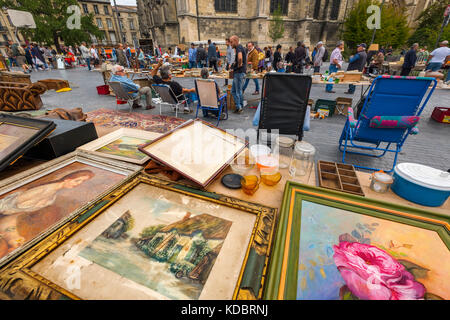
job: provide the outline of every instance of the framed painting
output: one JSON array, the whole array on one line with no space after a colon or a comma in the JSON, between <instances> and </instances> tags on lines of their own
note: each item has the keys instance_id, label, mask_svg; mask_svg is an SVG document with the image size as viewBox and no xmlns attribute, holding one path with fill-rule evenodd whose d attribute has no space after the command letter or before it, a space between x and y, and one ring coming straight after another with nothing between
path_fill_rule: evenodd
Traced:
<instances>
[{"instance_id":1,"label":"framed painting","mask_svg":"<svg viewBox=\"0 0 450 320\"><path fill-rule=\"evenodd\" d=\"M139 150L148 155L154 160L173 169L183 176L204 188L212 182L247 145L245 141L225 131L199 119L187 121L171 131L165 134L146 145L139 147Z\"/></svg>"},{"instance_id":2,"label":"framed painting","mask_svg":"<svg viewBox=\"0 0 450 320\"><path fill-rule=\"evenodd\" d=\"M43 139L55 129L56 125L51 121L13 116L5 114L0 114L0 171L4 169L18 159L27 151Z\"/></svg>"},{"instance_id":3,"label":"framed painting","mask_svg":"<svg viewBox=\"0 0 450 320\"><path fill-rule=\"evenodd\" d=\"M5 299L134 299L188 300L205 299L260 299L262 295L277 215L276 209L166 181L141 173L99 200L90 208L85 210L16 259L0 269L0 298Z\"/></svg>"},{"instance_id":4,"label":"framed painting","mask_svg":"<svg viewBox=\"0 0 450 320\"><path fill-rule=\"evenodd\" d=\"M266 299L313 300L383 300L450 299L450 279L447 274L450 269L450 220L449 216L379 201L367 199L359 196L288 182L285 190L265 295Z\"/></svg>"},{"instance_id":5,"label":"framed painting","mask_svg":"<svg viewBox=\"0 0 450 320\"><path fill-rule=\"evenodd\" d=\"M0 266L12 259L36 242L88 206L98 197L106 193L120 183L139 171L141 167L119 161L115 161L77 151L69 154L11 177L0 182Z\"/></svg>"},{"instance_id":6,"label":"framed painting","mask_svg":"<svg viewBox=\"0 0 450 320\"><path fill-rule=\"evenodd\" d=\"M138 150L138 146L147 144L160 136L162 134L147 131L125 128L121 128L102 137L86 144L77 149L80 150L95 154L101 156L133 163L141 165L148 161L150 157Z\"/></svg>"}]
</instances>

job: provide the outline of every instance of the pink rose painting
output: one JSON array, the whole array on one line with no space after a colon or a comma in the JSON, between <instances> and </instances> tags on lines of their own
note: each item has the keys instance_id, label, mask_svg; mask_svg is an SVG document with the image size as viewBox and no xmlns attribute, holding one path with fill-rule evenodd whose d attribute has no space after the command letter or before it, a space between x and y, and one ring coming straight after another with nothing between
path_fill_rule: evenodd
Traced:
<instances>
[{"instance_id":1,"label":"pink rose painting","mask_svg":"<svg viewBox=\"0 0 450 320\"><path fill-rule=\"evenodd\" d=\"M345 282L347 288L353 296L360 299L375 300L409 300L424 299L426 291L425 287L420 283L416 281L414 276L404 266L385 251L372 245L356 242L351 242L343 241L338 244L333 246L334 252L333 258L338 270Z\"/></svg>"}]
</instances>

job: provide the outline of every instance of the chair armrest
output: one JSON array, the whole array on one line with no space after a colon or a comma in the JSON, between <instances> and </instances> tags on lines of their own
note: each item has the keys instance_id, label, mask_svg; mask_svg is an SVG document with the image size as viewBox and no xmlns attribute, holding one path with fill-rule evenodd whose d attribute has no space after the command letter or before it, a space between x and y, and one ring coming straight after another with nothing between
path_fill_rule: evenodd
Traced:
<instances>
[{"instance_id":1,"label":"chair armrest","mask_svg":"<svg viewBox=\"0 0 450 320\"><path fill-rule=\"evenodd\" d=\"M348 107L348 120L351 128L355 128L357 123L357 120L354 119L354 115L352 107Z\"/></svg>"},{"instance_id":2,"label":"chair armrest","mask_svg":"<svg viewBox=\"0 0 450 320\"><path fill-rule=\"evenodd\" d=\"M219 97L219 101L227 97L227 93L223 94L223 95Z\"/></svg>"}]
</instances>

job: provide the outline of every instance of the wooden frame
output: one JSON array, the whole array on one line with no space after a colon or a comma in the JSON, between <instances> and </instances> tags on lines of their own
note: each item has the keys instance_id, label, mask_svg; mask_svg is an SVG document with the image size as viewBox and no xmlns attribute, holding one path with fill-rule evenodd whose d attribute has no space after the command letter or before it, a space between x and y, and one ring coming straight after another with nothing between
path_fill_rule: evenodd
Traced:
<instances>
[{"instance_id":1,"label":"wooden frame","mask_svg":"<svg viewBox=\"0 0 450 320\"><path fill-rule=\"evenodd\" d=\"M9 150L0 160L0 171L13 163L31 148L40 142L54 130L56 126L52 121L20 117L4 114L0 114L0 125L7 125L27 129L35 130L37 132L27 134L27 137L23 137L24 141L19 141L15 140L2 147L0 151ZM11 139L19 139L17 132L5 136L5 138L9 137ZM3 137L0 137L0 142L2 142ZM14 144L17 147L13 148Z\"/></svg>"},{"instance_id":2,"label":"wooden frame","mask_svg":"<svg viewBox=\"0 0 450 320\"><path fill-rule=\"evenodd\" d=\"M272 299L289 300L298 298L299 288L303 285L299 280L299 270L306 270L304 264L300 264L300 257L302 244L300 240L302 236L300 230L309 230L311 223L307 221L312 216L316 217L316 222L320 224L317 211L313 210L302 212L305 201L309 203L323 205L334 210L332 213L334 218L338 213L335 209L345 210L345 212L356 213L355 217L368 219L377 218L384 220L383 223L394 223L408 234L407 228L416 227L422 232L429 232L442 246L443 251L450 250L450 218L444 215L380 201L367 199L362 197L305 185L292 182L288 182L285 189L273 252L271 259L264 299ZM316 275L322 281L329 281L330 275L321 270L322 276ZM437 264L448 262L448 256L439 256ZM301 219L303 214L309 218L304 221ZM331 226L335 226L329 218L328 221ZM445 277L439 281L449 281ZM425 273L431 270L421 269ZM338 270L335 265L331 265L334 269ZM415 264L416 269L421 267ZM306 239L311 239L305 234ZM433 247L433 252L438 249ZM342 241L339 235L339 243ZM353 297L350 293L347 297ZM322 285L328 282L321 282Z\"/></svg>"},{"instance_id":3,"label":"wooden frame","mask_svg":"<svg viewBox=\"0 0 450 320\"><path fill-rule=\"evenodd\" d=\"M248 245L244 245L243 250L244 260L239 272L237 283L234 287L233 299L261 299L265 282L269 258L272 248L272 240L277 219L277 210L272 208L213 193L206 192L184 185L176 184L145 174L141 174L131 178L75 216L63 226L53 232L35 246L12 262L0 269L0 299L80 299L75 295L36 273L31 268L50 255L72 237L77 238L76 233L82 231L92 223L98 222L104 212L108 216L108 208L115 205L122 197L137 187L147 186L159 188L163 192L170 192L180 196L187 196L207 201L216 206L221 205L248 213L255 217L255 223L249 232L250 238Z\"/></svg>"},{"instance_id":4,"label":"wooden frame","mask_svg":"<svg viewBox=\"0 0 450 320\"><path fill-rule=\"evenodd\" d=\"M139 147L140 151L148 155L154 160L173 169L186 178L205 188L226 168L229 164L249 143L239 138L227 133L223 130L199 119L186 121L186 122L148 144L143 146ZM191 125L201 129L200 125L206 128L211 128L215 130L223 136L216 135L217 139L208 146L203 146L199 141L201 137L206 137L202 133L199 137L195 136L191 136L189 132L184 136L178 137L184 140L173 139L168 145L167 143L165 147L172 152L181 152L185 146L201 145L203 151L210 149L218 148L218 145L223 145L223 141L235 144L234 151L227 156L225 161L223 158L216 163L213 172L207 172L202 179L192 175L200 174L201 169L205 167L205 162L199 163L194 163L197 167L190 164L179 158L180 155L188 157L189 161L196 161L196 156L205 157L196 150L190 149L191 153L178 154L178 157L171 157L171 154L163 154L162 150L150 150L154 148L166 139L170 139L174 135L180 135L183 130L194 130L194 135L196 134L195 129L191 129ZM190 174L185 171L188 168L193 171ZM213 156L207 160L216 160ZM175 142L182 141L177 145ZM157 156L154 152L157 151ZM182 166L186 168L179 168Z\"/></svg>"},{"instance_id":5,"label":"wooden frame","mask_svg":"<svg viewBox=\"0 0 450 320\"><path fill-rule=\"evenodd\" d=\"M162 134L141 130L132 129L126 128L121 128L97 139L77 148L77 149L100 156L109 158L133 163L137 164L142 165L150 159L150 157L144 154L142 158L138 159L132 157L128 157L111 154L99 151L99 150L108 145L124 137L135 138L139 139L146 140L143 144L158 138ZM137 152L137 145L136 150Z\"/></svg>"},{"instance_id":6,"label":"wooden frame","mask_svg":"<svg viewBox=\"0 0 450 320\"><path fill-rule=\"evenodd\" d=\"M37 180L58 170L76 162L82 163L110 171L116 173L124 175L122 181L138 173L142 167L118 161L110 160L80 151L75 151L66 155L40 165L1 181L0 186L0 200L2 196L22 187L32 183ZM0 258L0 266L1 266L16 257L69 220L80 212L84 210L92 204L97 198L102 196L112 190L115 186L114 185L95 197L47 229L41 232L31 240L8 254ZM0 208L0 216L2 208Z\"/></svg>"}]
</instances>

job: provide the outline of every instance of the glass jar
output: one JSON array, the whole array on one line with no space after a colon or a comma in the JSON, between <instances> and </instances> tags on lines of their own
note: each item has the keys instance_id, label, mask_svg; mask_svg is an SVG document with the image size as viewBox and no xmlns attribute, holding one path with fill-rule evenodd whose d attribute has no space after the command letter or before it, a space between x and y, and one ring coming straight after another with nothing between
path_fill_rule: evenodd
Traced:
<instances>
[{"instance_id":1,"label":"glass jar","mask_svg":"<svg viewBox=\"0 0 450 320\"><path fill-rule=\"evenodd\" d=\"M273 186L277 184L281 179L281 174L279 171L279 162L277 158L271 155L267 155L269 156L260 157L257 165L260 172L261 180L265 185L269 186Z\"/></svg>"},{"instance_id":2,"label":"glass jar","mask_svg":"<svg viewBox=\"0 0 450 320\"><path fill-rule=\"evenodd\" d=\"M279 168L283 169L288 168L290 163L293 151L293 148L295 141L293 138L282 136L278 136L275 140L275 148L274 152L279 154Z\"/></svg>"},{"instance_id":3,"label":"glass jar","mask_svg":"<svg viewBox=\"0 0 450 320\"><path fill-rule=\"evenodd\" d=\"M371 177L371 180L370 189L376 192L380 193L384 193L388 191L393 182L393 177L390 175L381 171L377 171L379 172L374 172Z\"/></svg>"},{"instance_id":4,"label":"glass jar","mask_svg":"<svg viewBox=\"0 0 450 320\"><path fill-rule=\"evenodd\" d=\"M315 147L308 143L304 141L297 141L295 144L294 151L291 160L289 168L289 172L292 177L301 177L305 176L309 179L315 160L316 151Z\"/></svg>"}]
</instances>

